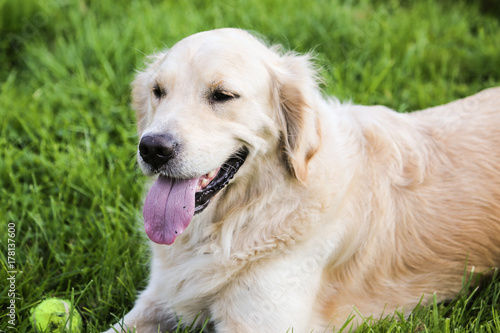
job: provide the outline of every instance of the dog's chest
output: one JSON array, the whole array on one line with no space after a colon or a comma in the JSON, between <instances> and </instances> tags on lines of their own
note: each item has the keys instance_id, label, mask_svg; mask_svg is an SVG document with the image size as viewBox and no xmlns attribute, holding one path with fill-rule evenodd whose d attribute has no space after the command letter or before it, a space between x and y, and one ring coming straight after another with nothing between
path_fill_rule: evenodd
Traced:
<instances>
[{"instance_id":1,"label":"dog's chest","mask_svg":"<svg viewBox=\"0 0 500 333\"><path fill-rule=\"evenodd\" d=\"M210 305L234 280L234 276L237 275L240 265L234 263L230 264L212 253L197 254L192 251L180 247L168 249L155 249L153 257L152 267L151 282L162 287L162 292L164 299L168 300L169 305L178 315L187 316L191 314L197 315L199 313L207 312Z\"/></svg>"}]
</instances>

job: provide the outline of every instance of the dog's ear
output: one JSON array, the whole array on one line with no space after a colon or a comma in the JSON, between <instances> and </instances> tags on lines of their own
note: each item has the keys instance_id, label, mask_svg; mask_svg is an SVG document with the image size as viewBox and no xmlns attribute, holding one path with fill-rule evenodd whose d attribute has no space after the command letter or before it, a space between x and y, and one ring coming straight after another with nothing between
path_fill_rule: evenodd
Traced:
<instances>
[{"instance_id":1,"label":"dog's ear","mask_svg":"<svg viewBox=\"0 0 500 333\"><path fill-rule=\"evenodd\" d=\"M302 183L306 184L308 173L308 163L319 148L321 134L317 114L316 104L320 94L318 86L318 77L309 55L298 55L294 53L287 53L280 57L278 64L271 69L271 73L273 84L273 97L275 105L277 121L281 134L280 142L285 164L293 176Z\"/></svg>"},{"instance_id":2,"label":"dog's ear","mask_svg":"<svg viewBox=\"0 0 500 333\"><path fill-rule=\"evenodd\" d=\"M146 67L144 70L138 71L131 85L132 89L132 107L136 112L136 119L138 134L140 137L147 124L148 120L147 118L151 107L151 101L150 101L152 90L152 86L154 83L154 78L156 75L161 61L165 56L165 52L160 52L147 57L146 63Z\"/></svg>"}]
</instances>

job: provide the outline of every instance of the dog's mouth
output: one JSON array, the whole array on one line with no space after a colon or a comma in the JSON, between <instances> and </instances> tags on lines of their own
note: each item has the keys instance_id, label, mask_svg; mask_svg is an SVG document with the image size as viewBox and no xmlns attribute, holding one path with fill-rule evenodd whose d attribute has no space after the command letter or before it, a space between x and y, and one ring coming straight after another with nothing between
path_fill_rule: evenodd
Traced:
<instances>
[{"instance_id":1,"label":"dog's mouth","mask_svg":"<svg viewBox=\"0 0 500 333\"><path fill-rule=\"evenodd\" d=\"M143 213L146 232L151 240L156 243L169 245L173 243L176 237L186 229L194 215L203 211L209 204L211 199L227 185L239 169L243 164L248 154L248 149L245 147L239 150L228 159L223 165L200 177L189 179L178 179L170 178L160 175L151 188L146 197Z\"/></svg>"},{"instance_id":2,"label":"dog's mouth","mask_svg":"<svg viewBox=\"0 0 500 333\"><path fill-rule=\"evenodd\" d=\"M220 190L226 186L243 164L248 154L248 149L244 147L230 157L222 166L199 178L199 181L196 189L195 198L195 214L199 213L207 207L211 198L215 196Z\"/></svg>"}]
</instances>

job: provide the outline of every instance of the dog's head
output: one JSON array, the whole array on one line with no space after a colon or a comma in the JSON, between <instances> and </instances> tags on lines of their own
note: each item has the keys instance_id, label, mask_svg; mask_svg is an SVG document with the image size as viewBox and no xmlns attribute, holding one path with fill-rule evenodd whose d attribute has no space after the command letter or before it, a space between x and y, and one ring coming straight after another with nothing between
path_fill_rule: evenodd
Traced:
<instances>
[{"instance_id":1,"label":"dog's head","mask_svg":"<svg viewBox=\"0 0 500 333\"><path fill-rule=\"evenodd\" d=\"M146 198L144 213L148 235L155 242L169 244L184 230L194 214L202 211L227 184L252 169L252 163L259 163L257 157L280 158L291 178L303 183L307 181L307 164L316 151L318 144L318 126L313 106L318 94L315 73L308 56L300 56L290 53L281 55L245 31L234 29L222 29L195 34L181 41L167 51L154 55L151 62L146 69L138 74L133 84L133 105L136 110L139 136L138 162L140 167L146 174L159 176Z\"/></svg>"}]
</instances>

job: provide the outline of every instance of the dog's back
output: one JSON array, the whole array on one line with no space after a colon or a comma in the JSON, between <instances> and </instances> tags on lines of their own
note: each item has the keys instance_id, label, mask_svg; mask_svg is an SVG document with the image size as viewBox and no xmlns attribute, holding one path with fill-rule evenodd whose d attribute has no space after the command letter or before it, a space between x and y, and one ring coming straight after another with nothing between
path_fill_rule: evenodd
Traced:
<instances>
[{"instance_id":1,"label":"dog's back","mask_svg":"<svg viewBox=\"0 0 500 333\"><path fill-rule=\"evenodd\" d=\"M379 314L385 303L385 315L397 308L408 312L421 301L422 293L426 293L422 303L430 301L434 292L439 300L452 299L462 288L464 273L479 272L491 273L491 267L500 267L500 88L494 88L443 106L403 115L382 109L372 109L377 128L363 116L372 117L368 109L356 114L362 124L367 145L367 163L364 193L368 199L371 211L367 217L365 227L371 231L367 239L352 258L341 265L332 264L328 279L335 288L334 292L325 288L321 298L328 306L323 309L329 319L336 314L348 315L352 307L341 307L346 304L356 304L356 310L365 315Z\"/></svg>"},{"instance_id":2,"label":"dog's back","mask_svg":"<svg viewBox=\"0 0 500 333\"><path fill-rule=\"evenodd\" d=\"M448 266L454 266L448 270L462 274L467 260L469 270L480 272L500 265L500 88L494 88L446 105L411 114L425 125L430 144L430 150L427 176L414 200L415 208L421 215L415 225L428 240L428 244L436 255L436 269L447 270Z\"/></svg>"}]
</instances>

